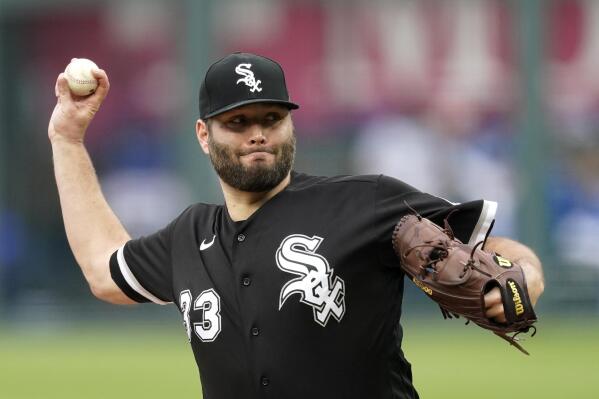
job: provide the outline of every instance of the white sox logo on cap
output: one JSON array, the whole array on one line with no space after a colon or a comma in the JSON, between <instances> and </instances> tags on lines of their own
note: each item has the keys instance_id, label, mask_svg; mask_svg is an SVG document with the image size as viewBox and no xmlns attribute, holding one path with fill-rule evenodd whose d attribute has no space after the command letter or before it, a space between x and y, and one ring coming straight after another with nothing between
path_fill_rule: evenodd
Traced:
<instances>
[{"instance_id":1,"label":"white sox logo on cap","mask_svg":"<svg viewBox=\"0 0 599 399\"><path fill-rule=\"evenodd\" d=\"M251 88L250 91L253 92L257 91L260 92L262 91L262 88L258 86L261 84L261 80L256 80L253 72L249 69L253 65L249 63L243 63L236 65L235 72L240 75L244 77L237 80L236 84L243 83L247 86Z\"/></svg>"}]
</instances>

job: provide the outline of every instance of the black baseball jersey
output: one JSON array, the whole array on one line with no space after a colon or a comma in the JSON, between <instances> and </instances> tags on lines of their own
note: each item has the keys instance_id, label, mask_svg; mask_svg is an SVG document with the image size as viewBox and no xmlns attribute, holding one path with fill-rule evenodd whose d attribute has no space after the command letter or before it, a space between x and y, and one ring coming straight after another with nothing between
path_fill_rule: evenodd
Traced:
<instances>
[{"instance_id":1,"label":"black baseball jersey","mask_svg":"<svg viewBox=\"0 0 599 399\"><path fill-rule=\"evenodd\" d=\"M181 313L200 373L205 399L256 398L377 398L418 398L412 383L411 368L401 349L402 331L400 323L404 276L392 248L391 239L393 228L402 215L415 211L441 224L450 212L449 222L456 236L464 242L474 243L484 238L494 217L496 203L482 200L458 204L421 192L403 182L384 176L316 177L292 172L291 184L242 222L233 222L224 205L196 204L188 208L168 226L155 234L130 241L111 256L110 266L113 279L126 294L137 302L175 303Z\"/></svg>"}]
</instances>

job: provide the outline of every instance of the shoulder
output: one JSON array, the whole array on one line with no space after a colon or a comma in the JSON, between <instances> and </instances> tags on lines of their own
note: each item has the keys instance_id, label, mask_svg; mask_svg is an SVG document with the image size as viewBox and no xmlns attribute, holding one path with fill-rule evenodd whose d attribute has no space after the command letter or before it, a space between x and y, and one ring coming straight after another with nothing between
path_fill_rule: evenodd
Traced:
<instances>
[{"instance_id":1,"label":"shoulder","mask_svg":"<svg viewBox=\"0 0 599 399\"><path fill-rule=\"evenodd\" d=\"M214 220L214 216L222 212L224 206L220 205L197 203L191 205L184 210L171 222L171 226L174 228L181 225L188 225L189 223L200 224L204 221L210 223Z\"/></svg>"},{"instance_id":2,"label":"shoulder","mask_svg":"<svg viewBox=\"0 0 599 399\"><path fill-rule=\"evenodd\" d=\"M314 176L302 173L292 172L292 181L287 190L296 192L314 189L321 190L325 189L349 191L362 190L371 192L384 197L391 195L404 195L410 193L421 193L418 189L398 179L388 176L380 174L364 175L344 175L327 177L323 176Z\"/></svg>"},{"instance_id":3,"label":"shoulder","mask_svg":"<svg viewBox=\"0 0 599 399\"><path fill-rule=\"evenodd\" d=\"M376 187L381 176L382 175L353 175L327 176L314 176L303 173L293 172L292 175L292 181L288 189L292 191L296 191L313 188L320 188L328 186L355 186L360 187L369 186Z\"/></svg>"},{"instance_id":4,"label":"shoulder","mask_svg":"<svg viewBox=\"0 0 599 399\"><path fill-rule=\"evenodd\" d=\"M398 179L385 175L379 175L379 178L377 182L377 188L380 194L384 195L389 194L398 195L402 195L410 193L420 193L420 190Z\"/></svg>"}]
</instances>

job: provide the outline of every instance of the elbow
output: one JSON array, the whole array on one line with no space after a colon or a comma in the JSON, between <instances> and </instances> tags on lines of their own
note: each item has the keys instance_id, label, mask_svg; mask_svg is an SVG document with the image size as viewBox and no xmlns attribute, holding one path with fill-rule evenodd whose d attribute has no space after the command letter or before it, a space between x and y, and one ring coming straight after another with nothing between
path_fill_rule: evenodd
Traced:
<instances>
[{"instance_id":1,"label":"elbow","mask_svg":"<svg viewBox=\"0 0 599 399\"><path fill-rule=\"evenodd\" d=\"M92 281L88 280L88 283L90 290L94 297L102 301L110 303L110 293L107 287L107 284L102 284L101 282L97 281Z\"/></svg>"},{"instance_id":2,"label":"elbow","mask_svg":"<svg viewBox=\"0 0 599 399\"><path fill-rule=\"evenodd\" d=\"M109 268L105 262L93 265L87 270L92 270L95 272L84 274L91 292L96 298L104 302L115 304L124 304L135 303L128 299L112 279Z\"/></svg>"},{"instance_id":3,"label":"elbow","mask_svg":"<svg viewBox=\"0 0 599 399\"><path fill-rule=\"evenodd\" d=\"M110 292L108 288L108 284L104 282L98 278L91 278L86 275L88 285L90 290L94 297L102 301L106 302L110 302Z\"/></svg>"},{"instance_id":4,"label":"elbow","mask_svg":"<svg viewBox=\"0 0 599 399\"><path fill-rule=\"evenodd\" d=\"M103 261L90 259L79 260L79 264L92 294L97 298L104 301L109 294L108 291L108 284L107 280L111 278L110 271L107 263Z\"/></svg>"},{"instance_id":5,"label":"elbow","mask_svg":"<svg viewBox=\"0 0 599 399\"><path fill-rule=\"evenodd\" d=\"M102 283L103 282L89 283L90 289L93 295L98 299L104 302L112 304L121 305L135 304L137 303L125 296L125 295L112 280L110 282Z\"/></svg>"}]
</instances>

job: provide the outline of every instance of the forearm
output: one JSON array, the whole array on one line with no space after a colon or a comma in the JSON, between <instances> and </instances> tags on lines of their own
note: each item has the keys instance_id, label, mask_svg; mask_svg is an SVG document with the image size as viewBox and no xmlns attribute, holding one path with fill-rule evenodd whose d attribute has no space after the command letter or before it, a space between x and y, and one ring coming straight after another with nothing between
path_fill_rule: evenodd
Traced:
<instances>
[{"instance_id":1,"label":"forearm","mask_svg":"<svg viewBox=\"0 0 599 399\"><path fill-rule=\"evenodd\" d=\"M525 274L528 288L533 304L537 301L539 296L543 293L545 284L544 279L542 264L540 260L532 250L526 246L513 240L501 237L489 237L483 249L494 252L511 261L521 266Z\"/></svg>"},{"instance_id":2,"label":"forearm","mask_svg":"<svg viewBox=\"0 0 599 399\"><path fill-rule=\"evenodd\" d=\"M108 266L110 254L126 242L130 237L106 201L103 195L91 161L87 151L82 143L58 137L51 140L56 181L58 189L66 233L71 249L87 280L92 288L96 282L100 283L109 279L109 270Z\"/></svg>"}]
</instances>

